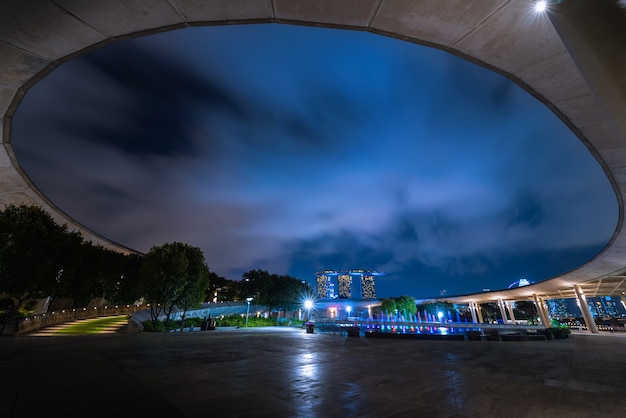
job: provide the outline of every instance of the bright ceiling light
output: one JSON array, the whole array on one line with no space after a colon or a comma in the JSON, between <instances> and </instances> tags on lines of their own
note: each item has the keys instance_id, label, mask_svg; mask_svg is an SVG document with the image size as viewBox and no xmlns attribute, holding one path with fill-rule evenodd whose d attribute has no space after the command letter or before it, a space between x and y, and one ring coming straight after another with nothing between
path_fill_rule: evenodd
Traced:
<instances>
[{"instance_id":1,"label":"bright ceiling light","mask_svg":"<svg viewBox=\"0 0 626 418\"><path fill-rule=\"evenodd\" d=\"M537 0L535 4L535 11L539 13L543 12L546 10L547 6L547 1L545 0Z\"/></svg>"}]
</instances>

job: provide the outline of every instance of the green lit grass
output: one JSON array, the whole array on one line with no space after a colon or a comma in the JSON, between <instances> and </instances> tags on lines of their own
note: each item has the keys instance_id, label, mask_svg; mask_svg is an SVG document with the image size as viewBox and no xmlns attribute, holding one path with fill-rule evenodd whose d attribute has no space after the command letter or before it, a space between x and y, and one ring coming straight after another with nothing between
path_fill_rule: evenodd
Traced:
<instances>
[{"instance_id":1,"label":"green lit grass","mask_svg":"<svg viewBox=\"0 0 626 418\"><path fill-rule=\"evenodd\" d=\"M108 317L91 320L86 320L78 322L62 329L56 331L55 334L98 334L110 327L127 323L126 316L114 316L112 317Z\"/></svg>"}]
</instances>

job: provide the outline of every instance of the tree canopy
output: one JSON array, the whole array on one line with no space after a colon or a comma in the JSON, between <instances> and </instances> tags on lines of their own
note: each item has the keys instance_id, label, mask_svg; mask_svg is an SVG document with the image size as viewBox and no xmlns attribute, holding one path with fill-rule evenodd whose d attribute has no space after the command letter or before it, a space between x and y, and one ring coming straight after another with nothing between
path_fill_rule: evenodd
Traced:
<instances>
[{"instance_id":1,"label":"tree canopy","mask_svg":"<svg viewBox=\"0 0 626 418\"><path fill-rule=\"evenodd\" d=\"M39 207L24 205L7 205L4 210L0 212L0 292L14 301L13 311L17 311L25 302L46 297L54 293L57 287L60 278L71 263L71 258L67 255L77 249L82 244L82 239L78 233L69 231L66 225L61 226L57 225L49 214Z\"/></svg>"},{"instance_id":2,"label":"tree canopy","mask_svg":"<svg viewBox=\"0 0 626 418\"><path fill-rule=\"evenodd\" d=\"M83 306L95 297L106 296L107 300L114 303L131 303L139 299L140 295L137 284L138 268L141 258L139 254L126 255L86 241L78 232L69 230L67 225L58 225L48 213L38 206L8 204L0 213L0 295L2 299L0 310L7 312L5 324L13 320L22 307L32 305L34 301L48 297L69 299L73 300L74 306Z\"/></svg>"},{"instance_id":3,"label":"tree canopy","mask_svg":"<svg viewBox=\"0 0 626 418\"><path fill-rule=\"evenodd\" d=\"M262 270L252 270L243 274L242 291L249 297L253 297L256 304L266 305L270 310L275 309L283 310L284 314L287 310L294 310L301 306L305 298L310 295L312 291L307 283L300 279L285 275L270 274L269 272Z\"/></svg>"},{"instance_id":4,"label":"tree canopy","mask_svg":"<svg viewBox=\"0 0 626 418\"><path fill-rule=\"evenodd\" d=\"M161 313L166 314L166 325L175 306L184 311L201 303L209 286L208 280L210 272L205 262L204 255L200 249L180 242L173 242L159 246L155 246L144 256L142 264L139 270L140 286L141 291L146 301L151 304L151 318L155 326Z\"/></svg>"}]
</instances>

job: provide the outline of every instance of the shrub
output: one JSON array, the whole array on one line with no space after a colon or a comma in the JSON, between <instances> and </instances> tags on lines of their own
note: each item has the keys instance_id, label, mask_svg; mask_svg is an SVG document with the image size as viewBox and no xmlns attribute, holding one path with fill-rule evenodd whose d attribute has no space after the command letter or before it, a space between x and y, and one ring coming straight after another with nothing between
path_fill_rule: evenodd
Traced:
<instances>
[{"instance_id":1,"label":"shrub","mask_svg":"<svg viewBox=\"0 0 626 418\"><path fill-rule=\"evenodd\" d=\"M569 338L571 331L567 328L563 326L558 326L560 327L554 327L545 329L544 334L544 336L545 334L547 339L564 339Z\"/></svg>"}]
</instances>

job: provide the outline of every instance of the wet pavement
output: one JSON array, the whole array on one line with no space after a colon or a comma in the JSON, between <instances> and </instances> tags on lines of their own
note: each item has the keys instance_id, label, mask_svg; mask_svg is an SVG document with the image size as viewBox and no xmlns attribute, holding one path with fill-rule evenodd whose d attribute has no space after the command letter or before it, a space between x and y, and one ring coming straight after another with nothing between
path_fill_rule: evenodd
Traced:
<instances>
[{"instance_id":1,"label":"wet pavement","mask_svg":"<svg viewBox=\"0 0 626 418\"><path fill-rule=\"evenodd\" d=\"M210 416L245 417L540 417L609 417L626 416L626 386L622 384L626 369L626 337L619 335L574 335L565 340L514 342L494 341L444 341L376 339L319 333L307 334L304 330L278 327L170 334L128 334L50 337L0 337L0 417L66 416L110 417L115 416L201 417Z\"/></svg>"}]
</instances>

